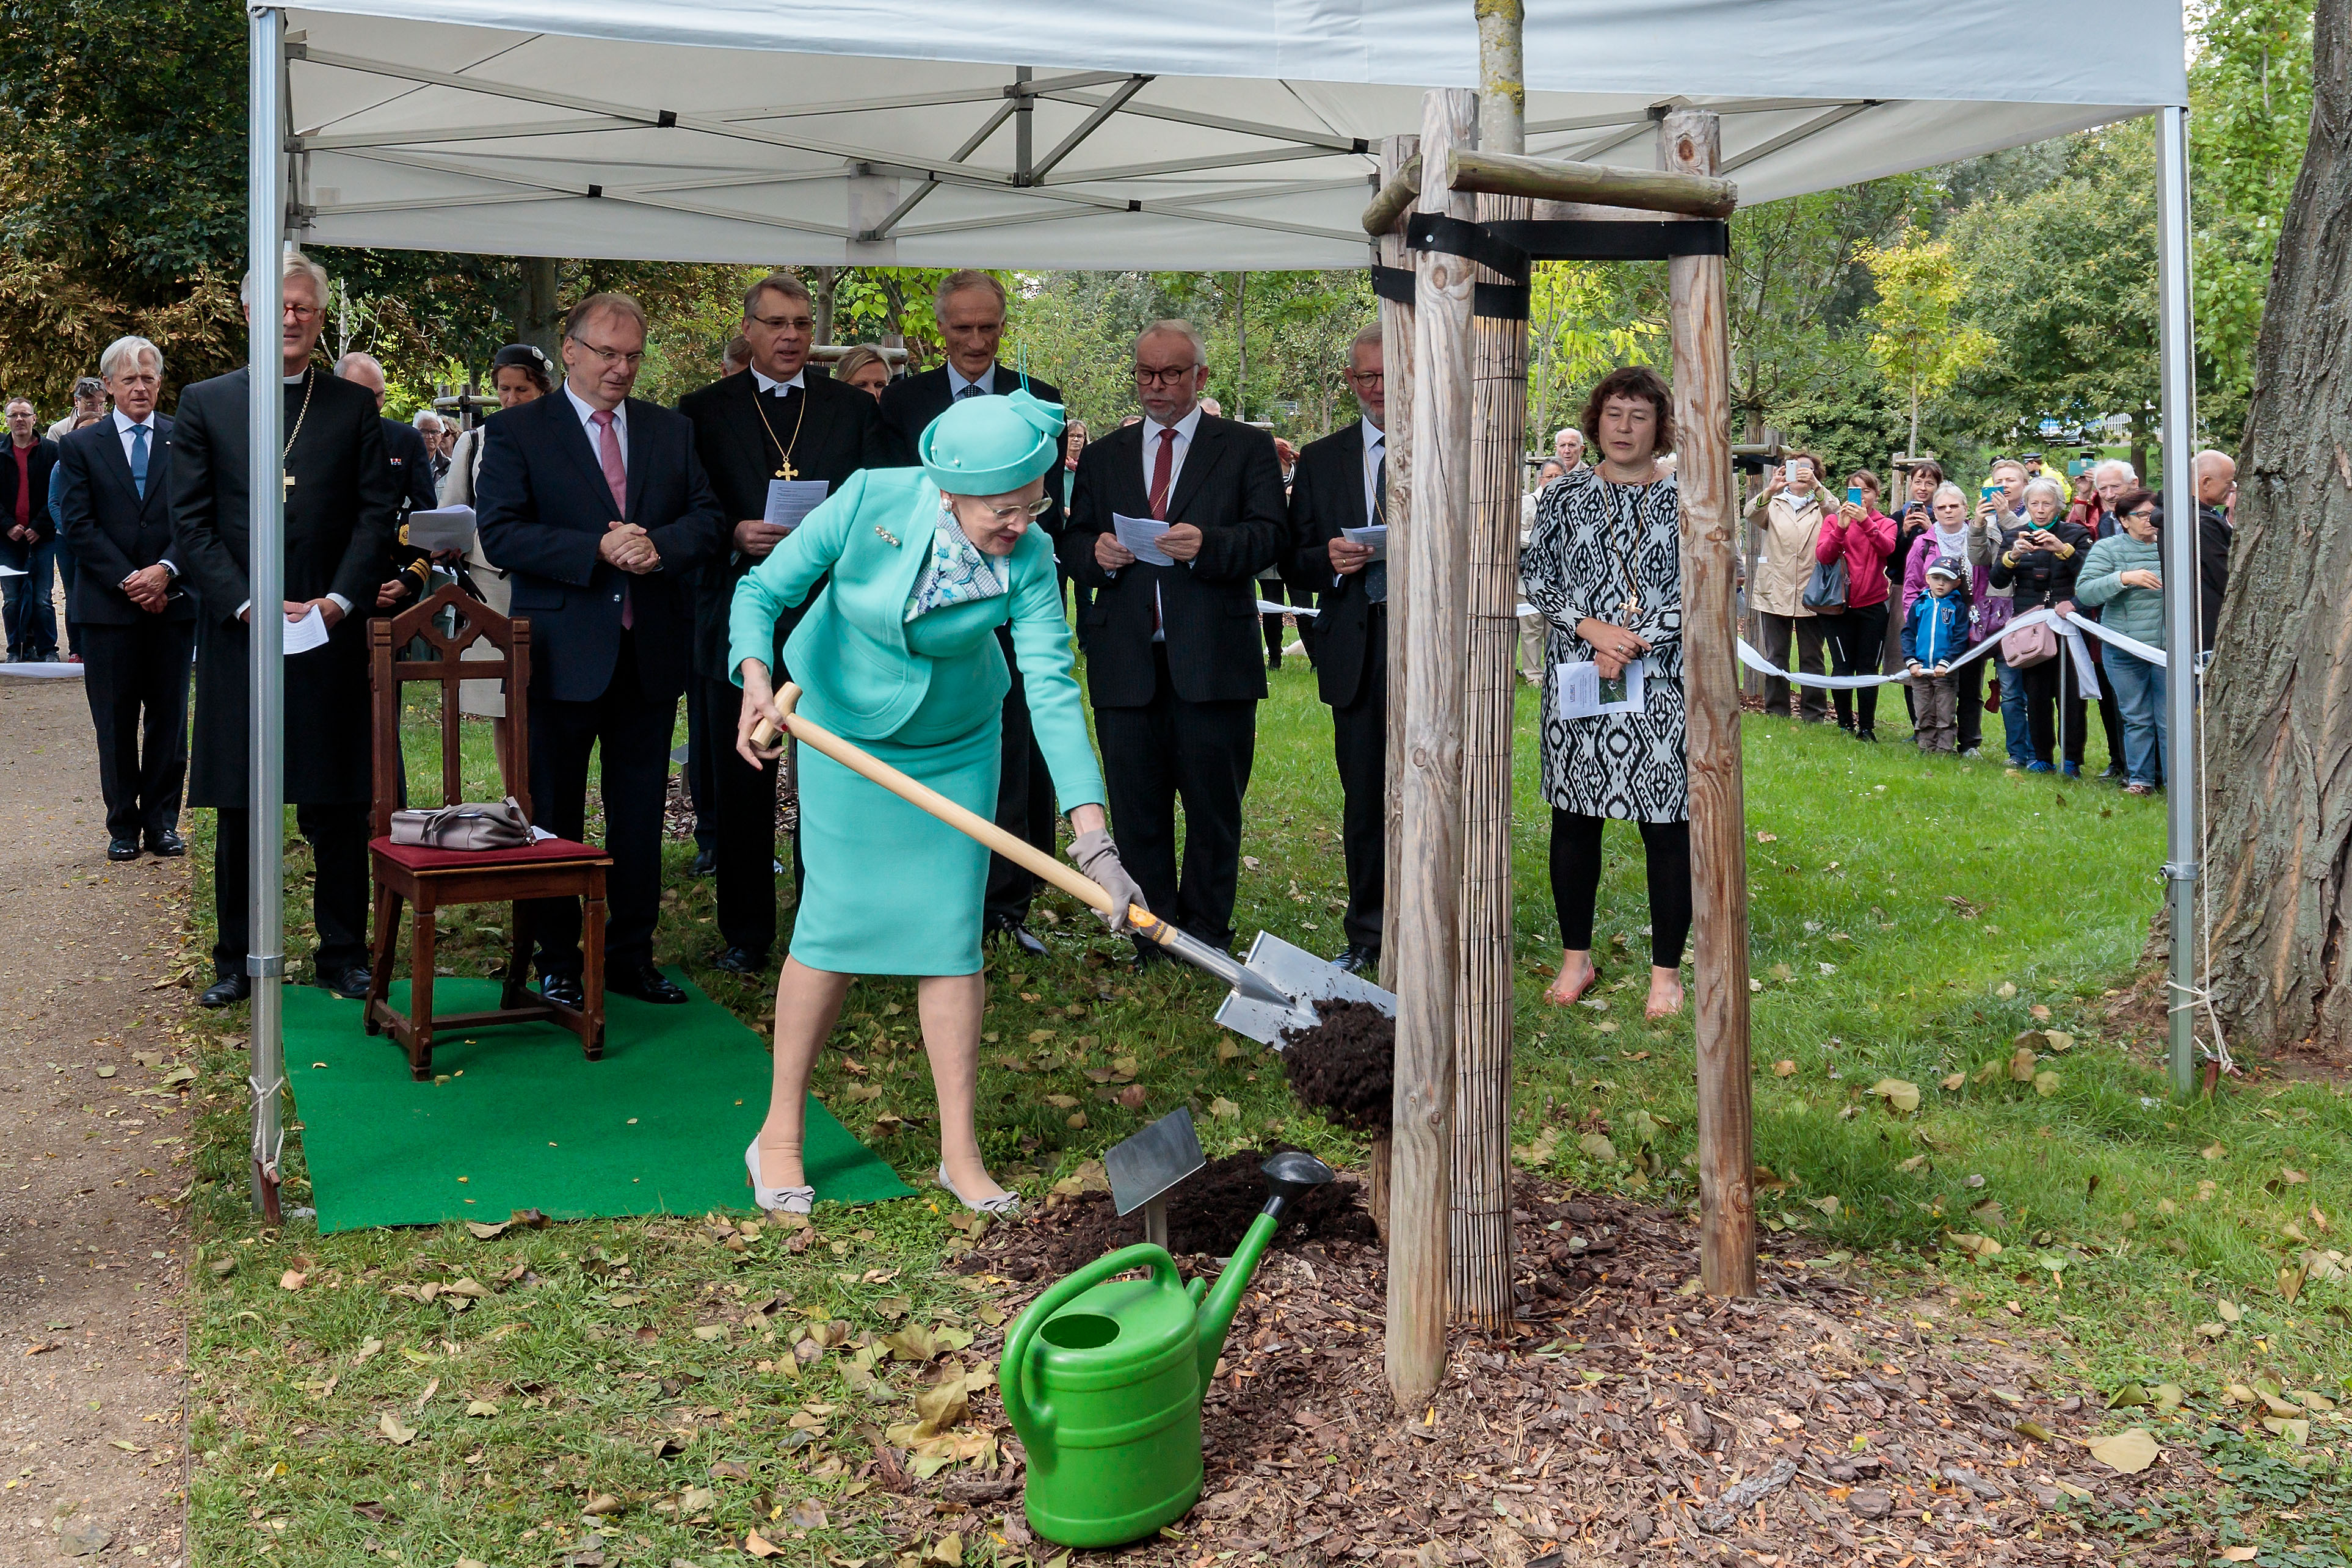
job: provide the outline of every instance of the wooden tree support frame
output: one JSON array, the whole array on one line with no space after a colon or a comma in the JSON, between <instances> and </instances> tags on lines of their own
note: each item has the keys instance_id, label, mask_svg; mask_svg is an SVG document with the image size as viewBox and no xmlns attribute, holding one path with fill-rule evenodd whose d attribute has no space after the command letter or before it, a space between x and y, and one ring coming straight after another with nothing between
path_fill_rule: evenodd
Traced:
<instances>
[{"instance_id":1,"label":"wooden tree support frame","mask_svg":"<svg viewBox=\"0 0 2352 1568\"><path fill-rule=\"evenodd\" d=\"M1716 217L1734 210L1737 188L1719 177L1719 117L1701 110L1673 110L1659 123L1662 170L1647 173L1473 152L1475 96L1448 89L1426 94L1420 161L1400 137L1383 144L1381 192L1364 216L1386 266L1412 262L1414 304L1381 304L1388 386L1391 545L1389 916L1382 979L1399 994L1386 1370L1400 1411L1419 1412L1444 1376L1449 1283L1481 1321L1492 1226L1452 1233L1456 1183L1480 1179L1462 1167L1453 1131L1457 1116L1509 1129L1509 1040L1502 1041L1499 1079L1485 1047L1457 1063L1457 1020L1466 1046L1483 1037L1465 1016L1480 961L1465 944L1494 922L1465 904L1498 900L1508 920L1509 881L1465 875L1480 834L1465 818L1465 711L1494 673L1469 666L1498 663L1507 689L1511 642L1475 636L1473 580L1495 573L1473 494L1491 504L1496 410L1473 411L1511 389L1485 384L1479 366L1511 374L1507 354L1476 353L1471 261L1434 250L1406 252L1398 231L1411 210L1472 218L1473 194ZM1748 993L1748 921L1735 613L1738 549L1728 424L1727 331L1722 257L1685 255L1669 261L1690 786L1702 1286L1712 1296L1751 1294L1755 1282ZM1480 218L1522 216L1517 202L1477 204ZM1523 419L1526 361L1523 339L1514 369ZM1423 188L1423 164L1449 172L1443 188ZM1507 1170L1500 1244L1509 1246ZM1507 1315L1508 1256L1500 1273Z\"/></svg>"}]
</instances>

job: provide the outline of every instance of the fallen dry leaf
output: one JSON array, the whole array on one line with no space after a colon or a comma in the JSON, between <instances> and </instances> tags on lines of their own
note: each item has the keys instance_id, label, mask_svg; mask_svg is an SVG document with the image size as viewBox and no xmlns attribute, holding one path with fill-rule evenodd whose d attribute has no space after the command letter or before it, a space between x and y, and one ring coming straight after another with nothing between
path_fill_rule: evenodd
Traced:
<instances>
[{"instance_id":1,"label":"fallen dry leaf","mask_svg":"<svg viewBox=\"0 0 2352 1568\"><path fill-rule=\"evenodd\" d=\"M2122 1474L2137 1474L2147 1469L2159 1456L2161 1451L2155 1438L2146 1428L2133 1427L2087 1444L2087 1450L2092 1458Z\"/></svg>"},{"instance_id":2,"label":"fallen dry leaf","mask_svg":"<svg viewBox=\"0 0 2352 1568\"><path fill-rule=\"evenodd\" d=\"M381 1414L377 1425L377 1431L396 1446L404 1446L413 1440L416 1435L415 1429L405 1425L394 1412L385 1411Z\"/></svg>"}]
</instances>

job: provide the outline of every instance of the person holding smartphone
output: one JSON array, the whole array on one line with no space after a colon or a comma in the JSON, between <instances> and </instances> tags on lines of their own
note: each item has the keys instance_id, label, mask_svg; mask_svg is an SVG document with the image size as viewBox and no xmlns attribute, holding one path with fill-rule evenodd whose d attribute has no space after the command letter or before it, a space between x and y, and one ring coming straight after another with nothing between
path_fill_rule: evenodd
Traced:
<instances>
[{"instance_id":1,"label":"person holding smartphone","mask_svg":"<svg viewBox=\"0 0 2352 1568\"><path fill-rule=\"evenodd\" d=\"M1790 452L1782 467L1768 471L1766 485L1749 503L1748 517L1761 533L1760 555L1749 586L1749 602L1759 616L1764 658L1778 668L1787 668L1791 641L1796 643L1799 671L1814 675L1825 673L1822 620L1801 599L1815 563L1819 535L1828 512L1820 461L1809 452ZM1808 722L1827 722L1831 709L1820 687L1801 687L1798 705L1799 716ZM1769 676L1765 683L1765 713L1777 717L1790 713L1790 681Z\"/></svg>"},{"instance_id":2,"label":"person holding smartphone","mask_svg":"<svg viewBox=\"0 0 2352 1568\"><path fill-rule=\"evenodd\" d=\"M1992 586L2012 588L2014 616L2047 606L2072 613L2076 579L2092 540L2087 530L2059 518L2059 493L2054 482L2041 479L2024 486L2028 517L2007 533L1990 575ZM2068 778L2079 778L2087 709L2072 656L2063 648L2058 656L2015 672L2025 709L2033 757L2025 771L2039 773L2060 771Z\"/></svg>"},{"instance_id":3,"label":"person holding smartphone","mask_svg":"<svg viewBox=\"0 0 2352 1568\"><path fill-rule=\"evenodd\" d=\"M1848 572L1848 596L1843 612L1820 617L1834 675L1877 674L1887 631L1890 583L1885 567L1897 539L1895 521L1877 510L1883 485L1875 472L1862 468L1847 476L1844 498L1820 528L1814 559L1823 564L1843 558ZM1839 689L1832 694L1840 727L1863 742L1875 742L1874 723L1878 688L1867 687L1853 691Z\"/></svg>"}]
</instances>

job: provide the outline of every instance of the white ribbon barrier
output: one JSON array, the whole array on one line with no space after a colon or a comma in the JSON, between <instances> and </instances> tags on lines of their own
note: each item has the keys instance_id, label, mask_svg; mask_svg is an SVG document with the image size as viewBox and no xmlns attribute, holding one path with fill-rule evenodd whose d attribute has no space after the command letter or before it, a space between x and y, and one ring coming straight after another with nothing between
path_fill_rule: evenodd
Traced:
<instances>
[{"instance_id":1,"label":"white ribbon barrier","mask_svg":"<svg viewBox=\"0 0 2352 1568\"><path fill-rule=\"evenodd\" d=\"M37 679L79 678L85 673L81 664L69 662L26 662L22 663L0 663L0 677Z\"/></svg>"},{"instance_id":2,"label":"white ribbon barrier","mask_svg":"<svg viewBox=\"0 0 2352 1568\"><path fill-rule=\"evenodd\" d=\"M1311 617L1320 614L1316 607L1281 605L1259 598L1256 602L1257 610L1263 615L1286 616Z\"/></svg>"},{"instance_id":3,"label":"white ribbon barrier","mask_svg":"<svg viewBox=\"0 0 2352 1568\"><path fill-rule=\"evenodd\" d=\"M2083 691L2096 692L2097 672L2083 634L2086 631L2116 647L2160 668L2167 668L2165 652L2092 621L2062 615L2053 608L2040 608L2011 620L2003 629L2045 623L2054 626L2074 660ZM1738 661L1756 672L1805 688L1848 690L1912 680L1908 670L1891 674L1844 676L1820 676L1786 670L1773 665L1742 638L1738 642ZM1977 643L1949 663L1950 669L1991 653L2000 641L1998 635Z\"/></svg>"}]
</instances>

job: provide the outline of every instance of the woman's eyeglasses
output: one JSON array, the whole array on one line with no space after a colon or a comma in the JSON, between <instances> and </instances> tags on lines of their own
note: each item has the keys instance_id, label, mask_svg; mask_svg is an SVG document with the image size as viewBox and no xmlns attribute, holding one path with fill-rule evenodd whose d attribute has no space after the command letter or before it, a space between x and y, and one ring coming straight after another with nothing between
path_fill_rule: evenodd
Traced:
<instances>
[{"instance_id":1,"label":"woman's eyeglasses","mask_svg":"<svg viewBox=\"0 0 2352 1568\"><path fill-rule=\"evenodd\" d=\"M1051 497L1041 497L1034 501L1012 507L984 509L991 520L999 526L1007 526L1023 518L1034 520L1042 517L1053 505Z\"/></svg>"}]
</instances>

